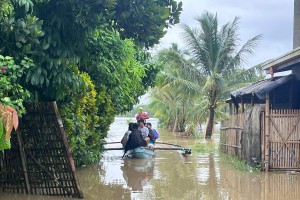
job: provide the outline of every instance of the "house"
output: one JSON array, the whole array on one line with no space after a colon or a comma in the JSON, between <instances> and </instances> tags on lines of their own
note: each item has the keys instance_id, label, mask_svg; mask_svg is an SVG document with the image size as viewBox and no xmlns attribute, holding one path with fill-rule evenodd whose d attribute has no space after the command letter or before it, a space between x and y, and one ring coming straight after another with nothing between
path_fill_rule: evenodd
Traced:
<instances>
[{"instance_id":1,"label":"house","mask_svg":"<svg viewBox=\"0 0 300 200\"><path fill-rule=\"evenodd\" d=\"M262 65L263 69L270 75L270 78L262 80L230 93L230 98L226 101L229 106L231 115L229 119L222 122L220 144L223 152L235 155L253 165L261 163L263 170L300 170L300 73L300 13L296 11L300 9L300 0L295 0L294 24L294 47L295 49L275 59L268 61ZM284 76L275 76L279 72L291 73Z\"/></svg>"}]
</instances>

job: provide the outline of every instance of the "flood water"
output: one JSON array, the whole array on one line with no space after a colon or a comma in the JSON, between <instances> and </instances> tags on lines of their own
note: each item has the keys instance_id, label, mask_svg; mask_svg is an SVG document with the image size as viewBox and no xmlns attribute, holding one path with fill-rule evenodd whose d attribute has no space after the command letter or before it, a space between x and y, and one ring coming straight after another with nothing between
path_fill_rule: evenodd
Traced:
<instances>
[{"instance_id":1,"label":"flood water","mask_svg":"<svg viewBox=\"0 0 300 200\"><path fill-rule=\"evenodd\" d=\"M98 164L85 167L77 170L81 187L87 200L147 199L184 200L230 200L228 199L237 200L289 200L300 199L300 175L294 172L270 173L250 173L237 170L218 153L213 154L199 153L193 153L189 157L184 157L176 151L157 151L155 158L149 160L121 159L123 151L109 151L104 153L103 157ZM106 141L120 141L127 127L127 119L123 118L116 118L115 123L111 125L111 130ZM160 131L160 141L180 144L184 146L193 146L195 140L178 137L171 133ZM31 196L17 195L8 195L0 193L0 200L20 199L21 200L62 200L67 198L57 197ZM157 125L155 119L152 124L156 127ZM110 146L116 148L119 144Z\"/></svg>"}]
</instances>

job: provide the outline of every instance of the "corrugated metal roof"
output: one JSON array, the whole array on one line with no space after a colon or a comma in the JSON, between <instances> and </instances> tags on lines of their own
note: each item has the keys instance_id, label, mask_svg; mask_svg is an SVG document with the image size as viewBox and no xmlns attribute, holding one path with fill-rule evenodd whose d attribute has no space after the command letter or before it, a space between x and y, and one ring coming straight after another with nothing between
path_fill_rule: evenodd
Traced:
<instances>
[{"instance_id":1,"label":"corrugated metal roof","mask_svg":"<svg viewBox=\"0 0 300 200\"><path fill-rule=\"evenodd\" d=\"M269 92L281 85L293 79L295 77L292 74L287 76L281 77L275 77L272 79L267 79L259 81L248 86L242 88L235 91L231 92L231 96L235 98L237 98L241 97L245 95L249 95L250 94L255 95L260 99L265 99L265 93Z\"/></svg>"}]
</instances>

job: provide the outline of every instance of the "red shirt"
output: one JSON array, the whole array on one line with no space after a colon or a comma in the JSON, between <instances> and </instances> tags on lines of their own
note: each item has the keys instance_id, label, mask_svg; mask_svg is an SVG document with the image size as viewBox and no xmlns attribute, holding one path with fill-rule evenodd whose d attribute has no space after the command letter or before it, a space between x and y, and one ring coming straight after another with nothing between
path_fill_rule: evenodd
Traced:
<instances>
[{"instance_id":1,"label":"red shirt","mask_svg":"<svg viewBox=\"0 0 300 200\"><path fill-rule=\"evenodd\" d=\"M149 119L149 116L147 112L143 112L141 113L137 113L135 116L137 121L139 121L141 119Z\"/></svg>"}]
</instances>

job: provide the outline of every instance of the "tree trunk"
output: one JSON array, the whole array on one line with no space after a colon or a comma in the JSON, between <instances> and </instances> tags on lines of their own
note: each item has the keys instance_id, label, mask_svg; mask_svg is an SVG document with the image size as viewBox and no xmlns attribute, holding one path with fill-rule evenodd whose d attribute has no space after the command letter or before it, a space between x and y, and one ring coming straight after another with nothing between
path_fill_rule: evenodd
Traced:
<instances>
[{"instance_id":1,"label":"tree trunk","mask_svg":"<svg viewBox=\"0 0 300 200\"><path fill-rule=\"evenodd\" d=\"M178 120L177 116L175 119L175 121L172 132L177 132L178 130L178 126L177 128L178 124L177 126Z\"/></svg>"},{"instance_id":2,"label":"tree trunk","mask_svg":"<svg viewBox=\"0 0 300 200\"><path fill-rule=\"evenodd\" d=\"M205 138L207 139L211 139L214 125L214 121L215 109L212 107L210 107L209 112L210 110L209 115L209 117L207 125L206 130Z\"/></svg>"}]
</instances>

